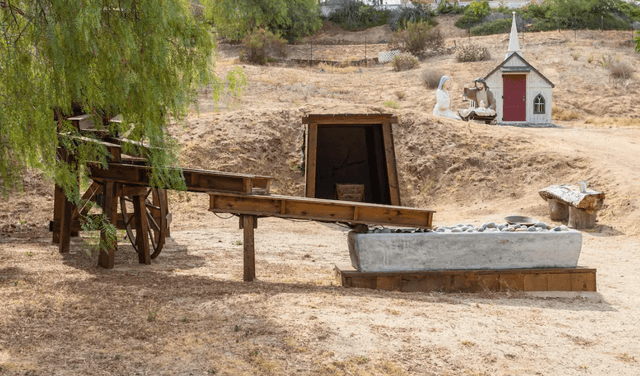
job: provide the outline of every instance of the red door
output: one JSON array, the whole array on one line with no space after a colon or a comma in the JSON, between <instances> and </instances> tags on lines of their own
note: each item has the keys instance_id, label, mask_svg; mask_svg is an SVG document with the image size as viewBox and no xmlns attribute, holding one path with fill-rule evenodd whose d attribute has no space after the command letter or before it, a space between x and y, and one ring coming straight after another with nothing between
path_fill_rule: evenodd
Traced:
<instances>
[{"instance_id":1,"label":"red door","mask_svg":"<svg viewBox=\"0 0 640 376\"><path fill-rule=\"evenodd\" d=\"M526 75L503 75L503 86L504 90L503 103L503 121L526 121Z\"/></svg>"}]
</instances>

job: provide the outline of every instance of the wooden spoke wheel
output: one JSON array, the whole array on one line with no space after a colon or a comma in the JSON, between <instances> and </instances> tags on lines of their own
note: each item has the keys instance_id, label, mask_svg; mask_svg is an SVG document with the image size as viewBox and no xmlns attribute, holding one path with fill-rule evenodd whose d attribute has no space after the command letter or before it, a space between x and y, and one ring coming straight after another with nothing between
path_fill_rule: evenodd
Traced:
<instances>
[{"instance_id":1,"label":"wooden spoke wheel","mask_svg":"<svg viewBox=\"0 0 640 376\"><path fill-rule=\"evenodd\" d=\"M167 217L168 209L166 203L166 189L149 188L144 198L144 203L145 209L142 215L146 216L147 229L146 233L149 238L150 254L151 259L156 258L160 253L165 243L165 239L167 235ZM144 252L139 248L138 235L135 224L134 201L133 197L121 196L120 203L123 219L126 230L127 236L137 253Z\"/></svg>"}]
</instances>

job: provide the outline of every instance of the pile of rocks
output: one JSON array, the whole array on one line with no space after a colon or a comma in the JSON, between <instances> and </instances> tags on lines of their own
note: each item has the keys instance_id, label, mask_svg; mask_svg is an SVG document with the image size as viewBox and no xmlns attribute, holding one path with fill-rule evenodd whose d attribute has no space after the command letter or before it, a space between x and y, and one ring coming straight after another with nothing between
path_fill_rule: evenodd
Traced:
<instances>
[{"instance_id":1,"label":"pile of rocks","mask_svg":"<svg viewBox=\"0 0 640 376\"><path fill-rule=\"evenodd\" d=\"M481 232L485 233L504 232L552 232L569 231L568 227L564 225L557 225L540 222L531 225L519 224L511 224L507 223L497 224L494 222L488 222L479 226L475 226L471 224L458 224L454 226L444 226L436 227L432 230L422 229L392 229L388 228L378 229L370 229L367 233L416 233L425 232L448 233L477 233Z\"/></svg>"}]
</instances>

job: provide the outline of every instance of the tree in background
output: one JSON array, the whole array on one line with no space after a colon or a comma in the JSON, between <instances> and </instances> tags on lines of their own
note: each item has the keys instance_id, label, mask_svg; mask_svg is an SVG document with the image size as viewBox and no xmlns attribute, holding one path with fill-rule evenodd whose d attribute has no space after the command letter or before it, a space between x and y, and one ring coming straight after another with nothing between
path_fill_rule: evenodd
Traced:
<instances>
[{"instance_id":1,"label":"tree in background","mask_svg":"<svg viewBox=\"0 0 640 376\"><path fill-rule=\"evenodd\" d=\"M204 0L205 10L205 15L212 20L216 30L220 35L230 40L240 40L258 28L265 27L291 41L312 33L318 30L322 25L319 6L316 0L264 0L260 1L250 0Z\"/></svg>"}]
</instances>

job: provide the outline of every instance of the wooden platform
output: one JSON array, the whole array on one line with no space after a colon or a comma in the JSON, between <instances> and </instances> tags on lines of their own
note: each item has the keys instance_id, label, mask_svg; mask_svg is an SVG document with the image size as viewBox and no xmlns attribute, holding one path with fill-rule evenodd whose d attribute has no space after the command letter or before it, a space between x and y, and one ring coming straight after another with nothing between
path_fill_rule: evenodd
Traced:
<instances>
[{"instance_id":1,"label":"wooden platform","mask_svg":"<svg viewBox=\"0 0 640 376\"><path fill-rule=\"evenodd\" d=\"M467 270L445 271L411 272L358 272L349 264L340 264L335 266L336 281L344 287L356 287L392 291L415 292L461 292L465 293L489 291L596 291L596 269L582 267L572 268L517 269L499 270Z\"/></svg>"},{"instance_id":2,"label":"wooden platform","mask_svg":"<svg viewBox=\"0 0 640 376\"><path fill-rule=\"evenodd\" d=\"M347 201L329 200L312 198L271 195L267 196L234 194L210 192L210 206L209 211L221 213L229 213L242 215L265 216L331 222L344 222L354 224L381 224L410 227L431 228L434 210L430 210Z\"/></svg>"}]
</instances>

